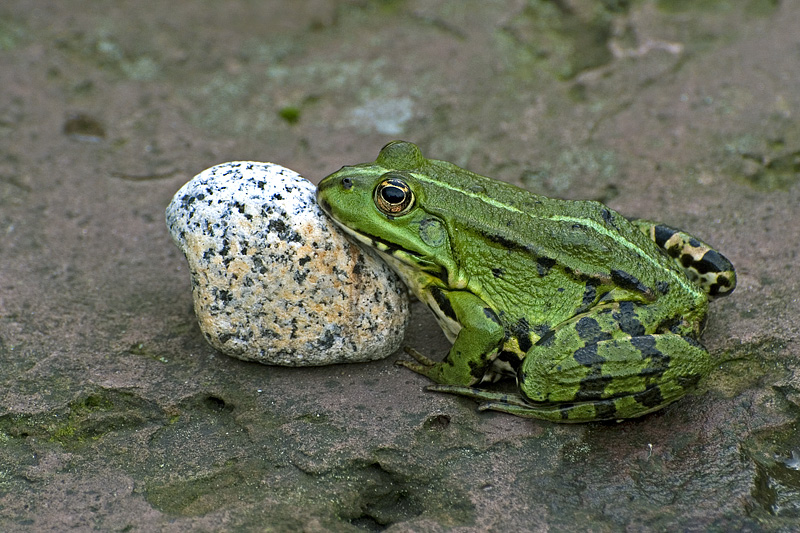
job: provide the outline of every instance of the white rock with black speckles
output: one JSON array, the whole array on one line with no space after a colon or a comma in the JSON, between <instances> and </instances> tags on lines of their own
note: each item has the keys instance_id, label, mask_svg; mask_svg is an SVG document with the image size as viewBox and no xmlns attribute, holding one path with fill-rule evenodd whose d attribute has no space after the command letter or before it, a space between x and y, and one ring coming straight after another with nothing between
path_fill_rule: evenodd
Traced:
<instances>
[{"instance_id":1,"label":"white rock with black speckles","mask_svg":"<svg viewBox=\"0 0 800 533\"><path fill-rule=\"evenodd\" d=\"M191 273L195 312L207 341L221 352L237 358L269 364L299 366L368 361L388 356L401 345L408 318L408 298L405 286L385 264L349 241L316 205L314 185L289 169L271 163L230 162L207 169L180 188L166 210L167 225L173 239L186 256Z\"/></svg>"}]
</instances>

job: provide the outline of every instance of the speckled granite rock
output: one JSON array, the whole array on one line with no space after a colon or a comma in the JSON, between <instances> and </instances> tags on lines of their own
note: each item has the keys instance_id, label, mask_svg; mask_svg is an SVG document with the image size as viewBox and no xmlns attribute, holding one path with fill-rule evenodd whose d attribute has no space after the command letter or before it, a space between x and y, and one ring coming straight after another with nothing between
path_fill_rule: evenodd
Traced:
<instances>
[{"instance_id":1,"label":"speckled granite rock","mask_svg":"<svg viewBox=\"0 0 800 533\"><path fill-rule=\"evenodd\" d=\"M402 341L408 317L408 296L404 285L384 263L350 242L321 211L315 201L315 186L293 171L272 163L230 162L207 169L188 182L176 194L166 210L167 224L174 241L186 256L191 273L195 309L201 329L211 345L229 356L269 364L300 366L366 361L384 357L396 350Z\"/></svg>"}]
</instances>

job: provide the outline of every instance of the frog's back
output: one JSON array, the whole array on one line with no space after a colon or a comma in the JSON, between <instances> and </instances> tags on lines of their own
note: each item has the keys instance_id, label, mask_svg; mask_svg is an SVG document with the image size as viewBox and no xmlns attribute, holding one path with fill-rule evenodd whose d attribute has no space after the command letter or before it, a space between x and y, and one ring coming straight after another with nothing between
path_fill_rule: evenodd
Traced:
<instances>
[{"instance_id":1,"label":"frog's back","mask_svg":"<svg viewBox=\"0 0 800 533\"><path fill-rule=\"evenodd\" d=\"M492 304L511 329L523 318L528 326L542 330L596 305L603 295L613 290L618 298L645 301L670 294L669 299L683 300L686 307L702 306L707 297L665 253L638 227L619 214L598 202L558 200L537 195L508 184L463 171L449 171L450 163L432 162L432 168L425 171L435 185L426 190L426 209L448 221L454 258L470 278L470 289Z\"/></svg>"},{"instance_id":2,"label":"frog's back","mask_svg":"<svg viewBox=\"0 0 800 533\"><path fill-rule=\"evenodd\" d=\"M525 263L561 264L583 277L601 274L610 275L612 269L627 269L630 274L646 278L649 272L675 269L672 263L648 236L623 216L599 202L554 199L532 193L510 184L461 170L449 172L437 166L436 170L425 169L435 186L426 189L426 209L448 221L457 252L464 251L467 256L484 249L496 249L512 258L518 258ZM483 244L487 246L470 246L470 242ZM453 166L448 163L434 161L447 166Z\"/></svg>"}]
</instances>

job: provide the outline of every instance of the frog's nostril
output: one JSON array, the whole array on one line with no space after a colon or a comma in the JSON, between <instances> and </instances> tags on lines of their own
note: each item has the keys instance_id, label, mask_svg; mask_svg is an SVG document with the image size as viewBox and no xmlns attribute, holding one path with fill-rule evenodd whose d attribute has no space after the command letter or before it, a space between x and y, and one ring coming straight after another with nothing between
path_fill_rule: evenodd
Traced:
<instances>
[{"instance_id":1,"label":"frog's nostril","mask_svg":"<svg viewBox=\"0 0 800 533\"><path fill-rule=\"evenodd\" d=\"M347 190L351 189L353 185L353 182L351 178L347 177L343 178L342 177L341 183L344 189Z\"/></svg>"}]
</instances>

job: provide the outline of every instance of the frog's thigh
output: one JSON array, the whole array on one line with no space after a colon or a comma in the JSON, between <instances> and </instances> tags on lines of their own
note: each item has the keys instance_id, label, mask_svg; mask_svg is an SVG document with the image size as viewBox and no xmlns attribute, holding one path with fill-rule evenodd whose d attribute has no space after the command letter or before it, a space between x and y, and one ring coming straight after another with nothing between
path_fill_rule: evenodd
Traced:
<instances>
[{"instance_id":1,"label":"frog's thigh","mask_svg":"<svg viewBox=\"0 0 800 533\"><path fill-rule=\"evenodd\" d=\"M461 327L451 349L443 361L429 366L410 364L404 364L415 371L427 376L434 381L441 384L469 386L479 382L490 367L498 352L504 337L504 330L495 312L478 297L466 291L440 291L437 300L443 313L460 324Z\"/></svg>"},{"instance_id":2,"label":"frog's thigh","mask_svg":"<svg viewBox=\"0 0 800 533\"><path fill-rule=\"evenodd\" d=\"M665 333L603 340L589 344L567 353L556 346L533 346L526 356L520 378L520 389L531 401L562 405L562 416L571 420L592 420L626 418L638 416L662 407L684 395L708 372L710 365L709 355L705 348L693 339L672 333Z\"/></svg>"}]
</instances>

